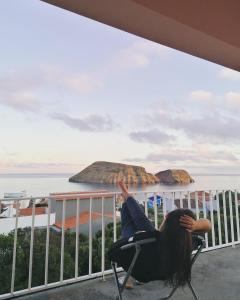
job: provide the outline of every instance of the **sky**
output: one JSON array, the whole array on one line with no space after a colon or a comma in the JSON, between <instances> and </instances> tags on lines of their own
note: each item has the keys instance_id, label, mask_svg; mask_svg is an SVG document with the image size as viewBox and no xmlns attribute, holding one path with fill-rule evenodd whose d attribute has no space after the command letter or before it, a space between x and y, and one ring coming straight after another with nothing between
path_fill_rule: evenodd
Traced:
<instances>
[{"instance_id":1,"label":"sky","mask_svg":"<svg viewBox=\"0 0 240 300\"><path fill-rule=\"evenodd\" d=\"M149 173L171 168L183 168L192 173L240 173L240 73L149 41L97 22L36 0L2 0L0 4L0 109L0 173L76 173L95 161L109 161L144 166Z\"/></svg>"}]
</instances>

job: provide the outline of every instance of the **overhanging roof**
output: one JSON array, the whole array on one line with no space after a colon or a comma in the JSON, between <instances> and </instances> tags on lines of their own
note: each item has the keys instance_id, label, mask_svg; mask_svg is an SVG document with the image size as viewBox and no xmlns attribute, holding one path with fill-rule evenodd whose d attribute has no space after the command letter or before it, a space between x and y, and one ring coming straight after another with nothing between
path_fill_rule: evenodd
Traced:
<instances>
[{"instance_id":1,"label":"overhanging roof","mask_svg":"<svg viewBox=\"0 0 240 300\"><path fill-rule=\"evenodd\" d=\"M41 0L84 16L156 42L193 55L218 64L240 71L240 0Z\"/></svg>"}]
</instances>

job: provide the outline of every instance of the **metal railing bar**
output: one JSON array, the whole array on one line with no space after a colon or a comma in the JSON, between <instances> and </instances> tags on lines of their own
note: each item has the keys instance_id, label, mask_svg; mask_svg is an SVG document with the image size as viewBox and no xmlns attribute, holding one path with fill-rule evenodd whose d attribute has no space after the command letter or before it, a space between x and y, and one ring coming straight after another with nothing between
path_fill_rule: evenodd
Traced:
<instances>
[{"instance_id":1,"label":"metal railing bar","mask_svg":"<svg viewBox=\"0 0 240 300\"><path fill-rule=\"evenodd\" d=\"M188 209L192 210L191 209L191 205L190 192L188 191L187 195Z\"/></svg>"},{"instance_id":2,"label":"metal railing bar","mask_svg":"<svg viewBox=\"0 0 240 300\"><path fill-rule=\"evenodd\" d=\"M79 217L80 219L79 210L79 204L80 206L79 198L77 198L76 207L76 228L75 245L75 278L79 277L78 276L78 268L79 262L78 264L79 248Z\"/></svg>"},{"instance_id":3,"label":"metal railing bar","mask_svg":"<svg viewBox=\"0 0 240 300\"><path fill-rule=\"evenodd\" d=\"M202 196L203 202L202 200L203 210L203 216L206 220L207 217L206 208L206 199L205 195L206 197L205 191L202 192ZM209 247L208 242L208 233L206 233L204 234L205 238L206 248L207 248Z\"/></svg>"},{"instance_id":4,"label":"metal railing bar","mask_svg":"<svg viewBox=\"0 0 240 300\"><path fill-rule=\"evenodd\" d=\"M237 233L237 240L240 241L240 237L239 222L239 213L238 198L238 194L236 189L234 193L235 197L235 205L236 217Z\"/></svg>"},{"instance_id":5,"label":"metal railing bar","mask_svg":"<svg viewBox=\"0 0 240 300\"><path fill-rule=\"evenodd\" d=\"M183 201L182 196L182 192L180 192L180 208L183 208Z\"/></svg>"},{"instance_id":6,"label":"metal railing bar","mask_svg":"<svg viewBox=\"0 0 240 300\"><path fill-rule=\"evenodd\" d=\"M195 192L195 200L196 214L197 219L199 219L199 207L198 196L198 192Z\"/></svg>"},{"instance_id":7,"label":"metal railing bar","mask_svg":"<svg viewBox=\"0 0 240 300\"><path fill-rule=\"evenodd\" d=\"M16 202L16 209L15 222L14 237L13 254L12 270L11 285L11 296L13 296L14 292L15 283L15 279L16 263L16 259L17 241L17 236L18 226L19 208L19 202Z\"/></svg>"},{"instance_id":8,"label":"metal railing bar","mask_svg":"<svg viewBox=\"0 0 240 300\"><path fill-rule=\"evenodd\" d=\"M33 258L33 252L34 236L34 232L35 216L35 200L33 200L32 211L32 219L31 230L30 247L30 251L29 264L29 268L28 285L28 290L31 290L32 280L32 274Z\"/></svg>"},{"instance_id":9,"label":"metal railing bar","mask_svg":"<svg viewBox=\"0 0 240 300\"><path fill-rule=\"evenodd\" d=\"M216 193L217 209L218 226L218 231L219 241L219 245L222 245L222 230L221 225L220 212L219 197L219 193L217 189Z\"/></svg>"},{"instance_id":10,"label":"metal railing bar","mask_svg":"<svg viewBox=\"0 0 240 300\"><path fill-rule=\"evenodd\" d=\"M105 210L104 204L105 205L104 199L105 200L103 196L102 199L102 240L101 251L102 249L101 254L101 267L103 279L104 280L105 263L105 220L104 216Z\"/></svg>"},{"instance_id":11,"label":"metal railing bar","mask_svg":"<svg viewBox=\"0 0 240 300\"><path fill-rule=\"evenodd\" d=\"M223 204L224 218L224 224L225 240L225 244L228 244L228 228L227 221L226 206L225 191L224 189L222 193L223 200Z\"/></svg>"},{"instance_id":12,"label":"metal railing bar","mask_svg":"<svg viewBox=\"0 0 240 300\"><path fill-rule=\"evenodd\" d=\"M157 212L158 214L157 207L157 195L158 194L154 193L154 222L156 230L158 227L158 219Z\"/></svg>"},{"instance_id":13,"label":"metal railing bar","mask_svg":"<svg viewBox=\"0 0 240 300\"><path fill-rule=\"evenodd\" d=\"M215 237L215 228L214 223L213 208L212 196L212 192L210 189L209 193L210 209L210 215L212 226L212 231L211 229L212 236L212 240L213 248L216 244Z\"/></svg>"},{"instance_id":14,"label":"metal railing bar","mask_svg":"<svg viewBox=\"0 0 240 300\"><path fill-rule=\"evenodd\" d=\"M117 240L117 236L116 223L116 205L117 195L115 194L113 198L113 241L115 242Z\"/></svg>"},{"instance_id":15,"label":"metal railing bar","mask_svg":"<svg viewBox=\"0 0 240 300\"><path fill-rule=\"evenodd\" d=\"M230 189L228 193L229 198L229 202L230 216L230 221L231 237L231 242L234 243L234 234L233 219L233 215L232 200L232 193Z\"/></svg>"},{"instance_id":16,"label":"metal railing bar","mask_svg":"<svg viewBox=\"0 0 240 300\"><path fill-rule=\"evenodd\" d=\"M92 198L91 196L89 203L89 275L93 274L92 273Z\"/></svg>"},{"instance_id":17,"label":"metal railing bar","mask_svg":"<svg viewBox=\"0 0 240 300\"><path fill-rule=\"evenodd\" d=\"M64 264L64 252L65 246L64 248L65 236L65 216L66 204L66 200L64 199L62 203L62 219L61 236L61 254L60 271L60 282L63 282Z\"/></svg>"},{"instance_id":18,"label":"metal railing bar","mask_svg":"<svg viewBox=\"0 0 240 300\"><path fill-rule=\"evenodd\" d=\"M49 257L49 247L50 231L50 225L51 209L51 199L48 199L48 209L47 220L47 224L46 241L45 258L45 285L49 284L48 283L48 273Z\"/></svg>"}]
</instances>

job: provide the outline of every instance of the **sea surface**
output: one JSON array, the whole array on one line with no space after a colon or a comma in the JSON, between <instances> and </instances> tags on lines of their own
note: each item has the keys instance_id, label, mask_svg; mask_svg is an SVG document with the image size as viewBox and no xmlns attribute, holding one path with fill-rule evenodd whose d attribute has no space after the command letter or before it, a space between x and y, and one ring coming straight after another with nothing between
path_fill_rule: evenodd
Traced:
<instances>
[{"instance_id":1,"label":"sea surface","mask_svg":"<svg viewBox=\"0 0 240 300\"><path fill-rule=\"evenodd\" d=\"M19 192L25 190L28 196L40 197L47 196L52 192L61 192L84 191L92 191L101 189L105 189L111 191L119 191L116 185L97 184L72 183L67 180L74 174L0 174L0 198L4 197L4 193ZM225 175L227 174L191 174L195 181L195 183L187 185L172 185L170 186L161 184L134 186L129 187L129 191L139 191L152 192L176 190L204 191L213 190L236 189L240 190L240 175L231 174Z\"/></svg>"}]
</instances>

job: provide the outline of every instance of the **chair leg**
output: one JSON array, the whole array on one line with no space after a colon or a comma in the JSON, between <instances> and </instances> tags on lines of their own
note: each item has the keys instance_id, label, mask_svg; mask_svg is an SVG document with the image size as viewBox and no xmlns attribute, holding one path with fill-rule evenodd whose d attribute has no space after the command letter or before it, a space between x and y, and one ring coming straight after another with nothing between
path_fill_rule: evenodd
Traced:
<instances>
[{"instance_id":1,"label":"chair leg","mask_svg":"<svg viewBox=\"0 0 240 300\"><path fill-rule=\"evenodd\" d=\"M175 292L177 290L178 286L175 286L172 290L169 295L162 298L157 299L159 300L166 300L171 298Z\"/></svg>"},{"instance_id":2,"label":"chair leg","mask_svg":"<svg viewBox=\"0 0 240 300\"><path fill-rule=\"evenodd\" d=\"M193 295L195 300L198 300L198 298L194 289L190 281L187 282L190 289Z\"/></svg>"},{"instance_id":3,"label":"chair leg","mask_svg":"<svg viewBox=\"0 0 240 300\"><path fill-rule=\"evenodd\" d=\"M117 287L118 293L118 297L117 295L116 300L122 300L122 297L119 283L116 269L116 266L114 262L111 263L114 275L115 281Z\"/></svg>"}]
</instances>

